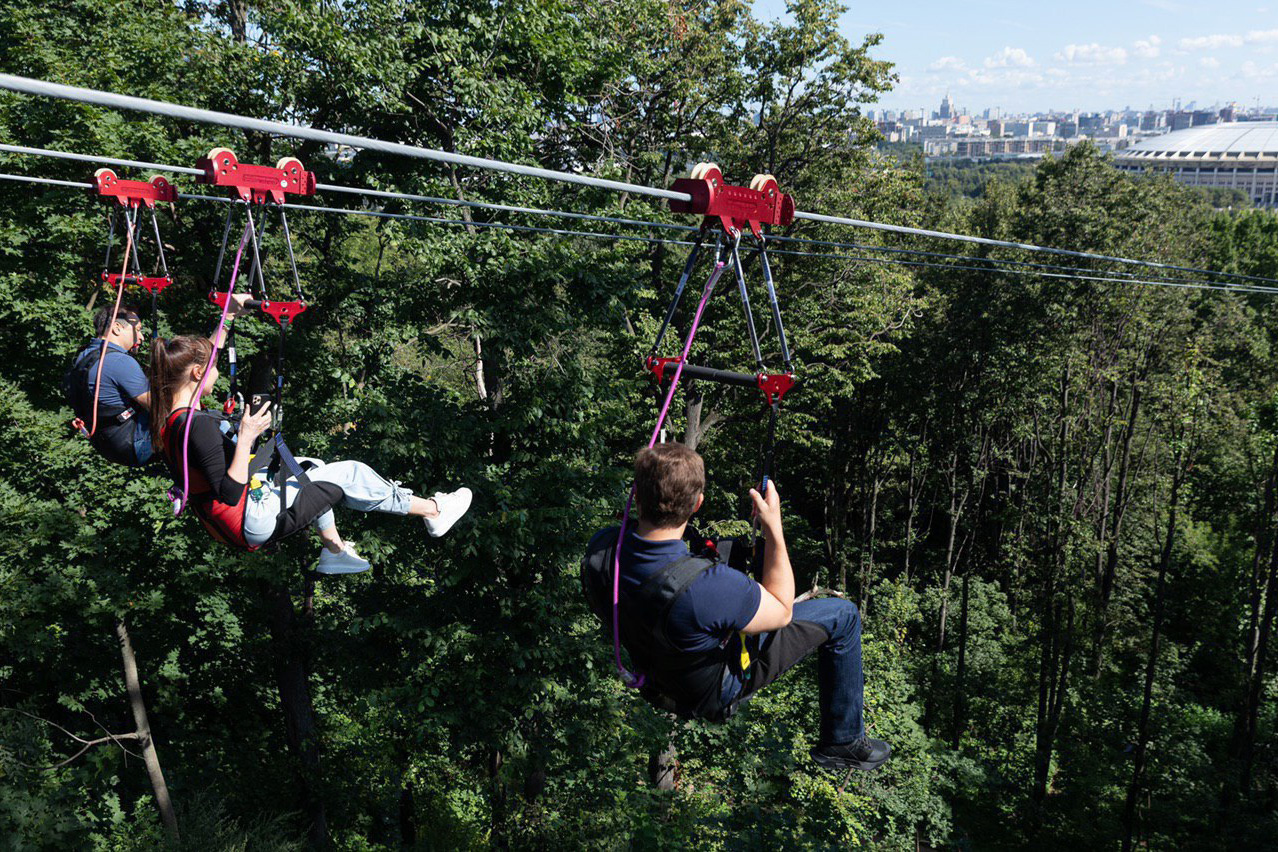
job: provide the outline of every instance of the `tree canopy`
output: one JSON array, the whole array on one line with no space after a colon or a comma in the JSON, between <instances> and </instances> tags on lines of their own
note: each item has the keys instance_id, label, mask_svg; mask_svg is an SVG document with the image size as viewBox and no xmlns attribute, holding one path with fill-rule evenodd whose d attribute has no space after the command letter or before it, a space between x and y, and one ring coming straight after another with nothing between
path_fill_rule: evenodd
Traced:
<instances>
[{"instance_id":1,"label":"tree canopy","mask_svg":"<svg viewBox=\"0 0 1278 852\"><path fill-rule=\"evenodd\" d=\"M312 457L360 459L419 490L465 483L477 492L473 518L444 540L376 516L343 515L343 531L375 565L371 573L305 588L313 544L299 536L277 554L244 556L215 543L190 517L172 517L161 480L107 464L70 433L58 383L100 303L104 208L80 192L6 182L0 191L0 385L7 400L0 456L0 836L11 849L560 848L848 848L1265 847L1278 833L1278 745L1272 636L1278 605L1278 304L1271 296L1022 274L1024 269L878 264L828 252L773 260L801 386L786 397L776 460L798 583L845 593L864 611L868 723L896 752L882 771L849 780L822 772L805 758L816 736L816 677L801 668L724 726L677 722L652 710L622 685L579 589L578 564L591 532L611 524L625 497L629 462L655 416L640 366L683 262L680 247L303 212L290 217L310 308L289 335L289 441ZM986 182L929 193L922 164L882 155L862 109L894 84L890 45L840 36L835 0L793 0L786 21L762 22L748 2L641 0L138 2L13 0L0 9L0 68L9 73L662 187L709 159L735 184L768 172L807 210L1278 278L1278 221L1271 210L1226 213L1171 180L1125 176L1087 144ZM470 200L683 222L650 200L361 151L339 156L311 142L0 93L0 140L184 166L222 145L250 163L297 155L326 182ZM730 389L691 387L671 427L705 456L710 479L702 526L740 533L767 419L756 397ZM205 330L223 208L186 200L160 215L176 283L161 295L161 335ZM737 369L751 361L739 309L724 286L697 340L698 363ZM168 837L142 762L120 643L132 657L182 839ZM787 235L933 251L936 243L802 222ZM0 170L84 182L92 165L0 154ZM275 346L270 327L243 322L239 348L250 358ZM649 768L674 747L674 789L654 787ZM388 200L381 212L438 213ZM1108 277L1118 266L1078 261L1091 274ZM975 256L1025 260L1008 249Z\"/></svg>"}]
</instances>

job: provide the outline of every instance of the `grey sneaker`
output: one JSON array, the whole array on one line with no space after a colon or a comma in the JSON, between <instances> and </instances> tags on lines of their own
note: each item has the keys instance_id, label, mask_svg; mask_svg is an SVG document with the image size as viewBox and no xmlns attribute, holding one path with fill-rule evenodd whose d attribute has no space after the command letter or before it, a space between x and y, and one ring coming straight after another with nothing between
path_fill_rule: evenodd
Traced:
<instances>
[{"instance_id":1,"label":"grey sneaker","mask_svg":"<svg viewBox=\"0 0 1278 852\"><path fill-rule=\"evenodd\" d=\"M431 537L439 537L444 535L468 510L472 502L473 494L469 488L463 487L451 493L436 492L433 496L440 513L434 518L423 518Z\"/></svg>"},{"instance_id":2,"label":"grey sneaker","mask_svg":"<svg viewBox=\"0 0 1278 852\"><path fill-rule=\"evenodd\" d=\"M891 754L891 746L884 741L864 737L850 743L834 745L830 744L816 746L809 754L818 765L828 769L857 769L865 771L873 770L887 761Z\"/></svg>"},{"instance_id":3,"label":"grey sneaker","mask_svg":"<svg viewBox=\"0 0 1278 852\"><path fill-rule=\"evenodd\" d=\"M347 544L341 552L333 553L326 548L322 550L316 569L316 573L329 575L358 573L369 570L371 564L359 556L351 545Z\"/></svg>"}]
</instances>

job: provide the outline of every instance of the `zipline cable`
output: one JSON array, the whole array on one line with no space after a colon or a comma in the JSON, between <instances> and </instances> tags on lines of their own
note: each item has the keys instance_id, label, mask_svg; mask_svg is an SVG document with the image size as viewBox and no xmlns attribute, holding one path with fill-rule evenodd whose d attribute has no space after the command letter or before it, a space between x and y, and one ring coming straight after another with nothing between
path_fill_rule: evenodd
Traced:
<instances>
[{"instance_id":1,"label":"zipline cable","mask_svg":"<svg viewBox=\"0 0 1278 852\"><path fill-rule=\"evenodd\" d=\"M9 74L0 74L0 88L31 95L50 97L284 136L481 169L485 169L676 201L692 201L690 194L642 185L443 151L417 146L180 105L166 102L53 83ZM1208 270L1171 264L930 230L802 211L795 211L795 219L1015 249L1204 275L1278 284L1278 279Z\"/></svg>"},{"instance_id":2,"label":"zipline cable","mask_svg":"<svg viewBox=\"0 0 1278 852\"><path fill-rule=\"evenodd\" d=\"M566 172L443 151L371 138L237 115L37 80L9 74L0 74L0 87L21 93L51 97L241 129L286 136L481 169L485 169L670 200L689 201L689 194Z\"/></svg>"},{"instance_id":3,"label":"zipline cable","mask_svg":"<svg viewBox=\"0 0 1278 852\"><path fill-rule=\"evenodd\" d=\"M1085 280L1108 283L1130 284L1249 293L1278 294L1278 287L1218 282L1139 278L1120 278L1097 275L1054 273L1017 269L1006 269L851 255L808 252L773 248L771 253L819 259L843 260L876 264L964 271L997 272L1019 276ZM471 221L380 211L286 203L278 206L299 211L411 221L448 226L484 228L559 236L672 245L691 246L694 242L624 234L618 234L550 228L498 222ZM72 188L91 189L91 184L0 173L0 180L26 181ZM221 196L179 193L181 199L220 203L232 203L232 199ZM946 256L958 259L971 260L963 255Z\"/></svg>"},{"instance_id":4,"label":"zipline cable","mask_svg":"<svg viewBox=\"0 0 1278 852\"><path fill-rule=\"evenodd\" d=\"M533 215L577 219L629 226L662 229L688 233L698 232L698 227L655 221L465 200L330 184L316 184L316 190L395 200L411 201ZM844 248L852 250L948 259L1089 274L1097 271L1088 268L997 258L962 255L908 248L822 240L770 234L767 239L784 243ZM110 157L81 154L57 150L5 144L0 144L0 152L5 152L164 171L182 174L203 175L203 170L186 167ZM1139 278L1138 273L1111 270L1104 273L1108 276ZM1209 274L1229 276L1233 274L1212 272ZM1268 281L1278 284L1278 279L1260 279Z\"/></svg>"}]
</instances>

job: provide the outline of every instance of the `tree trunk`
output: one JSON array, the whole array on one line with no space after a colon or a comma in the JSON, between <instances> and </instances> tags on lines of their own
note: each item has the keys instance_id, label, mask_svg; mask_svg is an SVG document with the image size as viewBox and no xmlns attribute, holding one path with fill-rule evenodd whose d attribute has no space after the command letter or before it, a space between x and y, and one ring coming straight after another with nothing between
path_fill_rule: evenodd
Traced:
<instances>
[{"instance_id":1,"label":"tree trunk","mask_svg":"<svg viewBox=\"0 0 1278 852\"><path fill-rule=\"evenodd\" d=\"M167 835L173 841L180 840L177 820L150 729L148 716L142 696L136 658L126 623L122 618L117 622L116 631L121 650L126 687L136 731L138 744L141 749L146 770Z\"/></svg>"},{"instance_id":2,"label":"tree trunk","mask_svg":"<svg viewBox=\"0 0 1278 852\"><path fill-rule=\"evenodd\" d=\"M1248 677L1248 685L1244 711L1241 744L1239 755L1241 760L1240 773L1240 790L1245 797L1251 785L1254 762L1255 743L1259 725L1259 709L1265 686L1265 674L1268 646L1278 611L1278 548L1274 548L1264 592L1265 604L1259 624Z\"/></svg>"},{"instance_id":3,"label":"tree trunk","mask_svg":"<svg viewBox=\"0 0 1278 852\"><path fill-rule=\"evenodd\" d=\"M307 626L308 617L298 615L287 587L277 586L269 591L271 641L274 651L274 666L285 726L286 740L293 755L300 763L298 778L303 800L303 810L310 822L308 834L312 846L323 849L330 845L325 806L320 791L322 781L318 735L314 709L309 687L309 649L306 641L300 634Z\"/></svg>"},{"instance_id":4,"label":"tree trunk","mask_svg":"<svg viewBox=\"0 0 1278 852\"><path fill-rule=\"evenodd\" d=\"M415 813L414 786L412 780L406 780L402 787L398 805L398 819L400 830L400 842L402 847L409 848L416 846L418 837Z\"/></svg>"},{"instance_id":5,"label":"tree trunk","mask_svg":"<svg viewBox=\"0 0 1278 852\"><path fill-rule=\"evenodd\" d=\"M663 751L651 753L649 760L649 776L651 784L659 790L668 791L674 790L677 785L676 771L677 767L677 751L673 743L669 743Z\"/></svg>"},{"instance_id":6,"label":"tree trunk","mask_svg":"<svg viewBox=\"0 0 1278 852\"><path fill-rule=\"evenodd\" d=\"M966 666L966 653L968 634L969 590L971 567L970 561L964 574L962 583L960 617L960 631L953 724L952 749L958 750L964 725L965 708L964 697Z\"/></svg>"},{"instance_id":7,"label":"tree trunk","mask_svg":"<svg viewBox=\"0 0 1278 852\"><path fill-rule=\"evenodd\" d=\"M1141 788L1146 761L1146 752L1152 703L1152 698L1165 604L1166 579L1172 556L1175 534L1179 494L1182 476L1179 467L1174 475L1168 509L1168 519L1165 539L1160 559L1156 584L1151 645L1147 662L1132 777L1127 793L1123 821L1125 832L1123 843L1123 852L1129 852L1133 847L1136 804Z\"/></svg>"},{"instance_id":8,"label":"tree trunk","mask_svg":"<svg viewBox=\"0 0 1278 852\"><path fill-rule=\"evenodd\" d=\"M1110 529L1107 538L1105 563L1101 579L1096 633L1092 664L1093 674L1099 675L1103 654L1104 641L1108 633L1108 611L1112 596L1118 563L1121 532L1126 510L1130 502L1129 489L1131 461L1131 450L1142 398L1138 378L1134 378L1129 407L1129 412L1123 433L1118 476L1115 492Z\"/></svg>"},{"instance_id":9,"label":"tree trunk","mask_svg":"<svg viewBox=\"0 0 1278 852\"><path fill-rule=\"evenodd\" d=\"M1065 552L1068 536L1066 525L1065 486L1068 471L1069 411L1071 371L1068 364L1063 372L1060 385L1056 449L1057 463L1050 557L1043 586L1041 646L1035 740L1035 772L1032 800L1037 806L1046 800L1055 735L1058 730L1072 649L1073 611L1071 602L1066 632L1061 636L1061 604L1058 598L1058 582L1065 569Z\"/></svg>"}]
</instances>

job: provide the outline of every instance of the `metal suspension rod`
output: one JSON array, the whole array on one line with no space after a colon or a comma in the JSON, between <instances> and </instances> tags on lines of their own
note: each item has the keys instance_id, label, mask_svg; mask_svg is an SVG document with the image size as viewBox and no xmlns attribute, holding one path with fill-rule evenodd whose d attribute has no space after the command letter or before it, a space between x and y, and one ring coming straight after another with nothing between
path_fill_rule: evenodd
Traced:
<instances>
[{"instance_id":1,"label":"metal suspension rod","mask_svg":"<svg viewBox=\"0 0 1278 852\"><path fill-rule=\"evenodd\" d=\"M251 278L255 272L259 287L260 298L265 301L270 301L265 285L262 267L261 254L259 243L260 235L253 216L251 206L248 210L248 225L250 233L250 241L253 251L253 264L250 273ZM264 229L265 223L266 211L262 210Z\"/></svg>"},{"instance_id":2,"label":"metal suspension rod","mask_svg":"<svg viewBox=\"0 0 1278 852\"><path fill-rule=\"evenodd\" d=\"M281 207L279 211L280 215L289 262L296 295L299 301L305 301L305 297L302 290L299 277L298 269L285 210Z\"/></svg>"},{"instance_id":3,"label":"metal suspension rod","mask_svg":"<svg viewBox=\"0 0 1278 852\"><path fill-rule=\"evenodd\" d=\"M118 213L114 207L110 207L108 211L109 231L103 267L104 273L109 271L111 254L113 249L113 244L115 235L116 221Z\"/></svg>"},{"instance_id":4,"label":"metal suspension rod","mask_svg":"<svg viewBox=\"0 0 1278 852\"><path fill-rule=\"evenodd\" d=\"M170 277L165 255L164 246L158 224L158 213L155 207L151 207L151 219L153 224L154 234L156 240L158 256L162 274L166 278Z\"/></svg>"},{"instance_id":5,"label":"metal suspension rod","mask_svg":"<svg viewBox=\"0 0 1278 852\"><path fill-rule=\"evenodd\" d=\"M783 365L787 372L792 371L791 359L772 273L766 250L766 239L758 239L758 253L761 264L766 290L769 300L774 322L776 326Z\"/></svg>"},{"instance_id":6,"label":"metal suspension rod","mask_svg":"<svg viewBox=\"0 0 1278 852\"><path fill-rule=\"evenodd\" d=\"M740 240L739 235L732 246L733 267L741 298L752 348L757 367L762 371L764 367L763 358L753 316L743 269L739 255L739 244Z\"/></svg>"},{"instance_id":7,"label":"metal suspension rod","mask_svg":"<svg viewBox=\"0 0 1278 852\"><path fill-rule=\"evenodd\" d=\"M699 257L702 248L705 232L699 231L678 282L673 298L670 303L650 351L650 356L655 356L676 311L687 283Z\"/></svg>"},{"instance_id":8,"label":"metal suspension rod","mask_svg":"<svg viewBox=\"0 0 1278 852\"><path fill-rule=\"evenodd\" d=\"M229 235L231 231L232 219L233 214L236 208L234 202L230 202L232 206L228 207L226 221L221 245L215 267L215 272L212 283L213 290L216 290L220 285L220 274L228 245Z\"/></svg>"}]
</instances>

